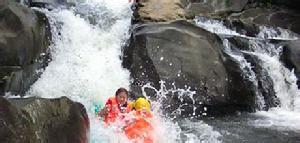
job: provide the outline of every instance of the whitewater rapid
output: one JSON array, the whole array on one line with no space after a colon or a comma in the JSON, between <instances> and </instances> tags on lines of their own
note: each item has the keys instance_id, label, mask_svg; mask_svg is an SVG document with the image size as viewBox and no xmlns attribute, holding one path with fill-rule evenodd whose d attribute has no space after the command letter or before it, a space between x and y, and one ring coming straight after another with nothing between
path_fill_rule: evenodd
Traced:
<instances>
[{"instance_id":1,"label":"whitewater rapid","mask_svg":"<svg viewBox=\"0 0 300 143\"><path fill-rule=\"evenodd\" d=\"M95 113L95 106L103 107L103 105L108 98L114 95L115 91L120 87L124 87L128 89L131 81L130 74L127 69L122 68L122 48L129 37L129 30L131 23L132 12L130 8L132 6L125 0L90 0L85 3L79 4L75 7L67 9L55 9L50 11L43 9L36 9L45 13L49 20L52 34L52 42L50 46L51 60L49 64L42 73L41 77L35 82L25 96L29 98L33 96L47 98L56 98L65 96L84 105L87 111L90 121L90 135L89 142L94 143L106 143L129 142L124 134L117 132L114 127L106 127L101 119ZM196 133L201 135L199 136L194 133L186 132L182 131L178 124L170 119L163 117L158 109L155 112L155 130L159 136L156 142L162 143L185 142L220 142L221 135L210 126L202 122L194 123L190 121L186 121L186 125L193 124L202 125L197 128L205 132ZM184 141L181 136L185 136Z\"/></svg>"}]
</instances>

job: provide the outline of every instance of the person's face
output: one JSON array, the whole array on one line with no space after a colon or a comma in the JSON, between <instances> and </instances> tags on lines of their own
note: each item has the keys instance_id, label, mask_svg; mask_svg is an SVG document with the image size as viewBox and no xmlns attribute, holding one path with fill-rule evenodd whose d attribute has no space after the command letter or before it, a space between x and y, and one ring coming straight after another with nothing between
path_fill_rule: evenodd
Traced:
<instances>
[{"instance_id":1,"label":"person's face","mask_svg":"<svg viewBox=\"0 0 300 143\"><path fill-rule=\"evenodd\" d=\"M124 92L120 92L117 96L118 103L122 105L126 104L127 100L127 94Z\"/></svg>"}]
</instances>

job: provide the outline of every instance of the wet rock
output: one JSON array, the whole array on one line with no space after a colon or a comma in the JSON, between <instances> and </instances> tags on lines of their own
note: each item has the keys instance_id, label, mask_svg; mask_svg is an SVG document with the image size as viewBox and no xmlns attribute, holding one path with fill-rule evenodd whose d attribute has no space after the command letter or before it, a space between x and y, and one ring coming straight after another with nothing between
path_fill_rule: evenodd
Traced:
<instances>
[{"instance_id":1,"label":"wet rock","mask_svg":"<svg viewBox=\"0 0 300 143\"><path fill-rule=\"evenodd\" d=\"M79 143L88 142L87 138L89 127L89 122L87 114L85 109L82 104L72 101L65 97L54 99L29 98L25 99L11 99L10 98L8 102L7 99L0 97L0 140L7 142L70 142Z\"/></svg>"},{"instance_id":2,"label":"wet rock","mask_svg":"<svg viewBox=\"0 0 300 143\"><path fill-rule=\"evenodd\" d=\"M288 29L294 32L299 34L300 32L300 14L297 12L291 10L281 9L255 8L250 8L240 13L236 13L232 14L229 18L230 20L234 20L243 21L241 22L245 24L243 25L254 26L252 25L259 26L280 27L286 29Z\"/></svg>"},{"instance_id":3,"label":"wet rock","mask_svg":"<svg viewBox=\"0 0 300 143\"><path fill-rule=\"evenodd\" d=\"M86 0L26 0L29 6L32 7L39 7L54 8L58 6L64 6L75 5L77 1L78 2L82 2Z\"/></svg>"},{"instance_id":4,"label":"wet rock","mask_svg":"<svg viewBox=\"0 0 300 143\"><path fill-rule=\"evenodd\" d=\"M294 72L298 80L297 79L298 88L300 88L300 45L300 40L293 40L295 41L291 41L285 42L283 51L281 59L286 66L291 70L294 70Z\"/></svg>"},{"instance_id":5,"label":"wet rock","mask_svg":"<svg viewBox=\"0 0 300 143\"><path fill-rule=\"evenodd\" d=\"M200 0L181 0L186 2L184 2L184 6L185 12L186 12L188 17L192 18L198 15L205 16L224 15L225 15L228 13L234 12L238 12L242 11L247 4L248 2L248 0L204 0L206 1Z\"/></svg>"},{"instance_id":6,"label":"wet rock","mask_svg":"<svg viewBox=\"0 0 300 143\"><path fill-rule=\"evenodd\" d=\"M4 98L0 96L0 138L1 142L13 143L20 142L37 142L37 139L35 135L34 131L31 127L33 123L28 113L23 112L14 106Z\"/></svg>"},{"instance_id":7,"label":"wet rock","mask_svg":"<svg viewBox=\"0 0 300 143\"><path fill-rule=\"evenodd\" d=\"M185 14L184 11L185 10L181 7L181 3L180 0L146 0L143 0L139 1L137 12L137 17L138 21L153 21L151 22L158 21L169 21L179 19L183 19Z\"/></svg>"},{"instance_id":8,"label":"wet rock","mask_svg":"<svg viewBox=\"0 0 300 143\"><path fill-rule=\"evenodd\" d=\"M247 4L248 0L206 0L205 1L199 0L163 0L165 1L157 0L141 0L138 5L136 21L145 22L156 22L177 20L188 19L192 19L198 15L223 15L232 12L238 12L242 10Z\"/></svg>"},{"instance_id":9,"label":"wet rock","mask_svg":"<svg viewBox=\"0 0 300 143\"><path fill-rule=\"evenodd\" d=\"M47 65L47 51L50 40L49 37L51 36L48 22L46 16L40 12L34 11L20 4L16 3L11 3L7 5L0 9L0 20L1 18L0 30L0 95L2 95L6 92L11 92L14 94L23 94L29 87L38 77L39 73L36 72L37 70L42 68Z\"/></svg>"},{"instance_id":10,"label":"wet rock","mask_svg":"<svg viewBox=\"0 0 300 143\"><path fill-rule=\"evenodd\" d=\"M165 99L165 104L170 106L166 106L166 110L170 112L180 109L182 116L201 115L204 111L211 115L214 114L222 115L240 110L249 110L253 104L253 97L248 90L247 86L242 81L242 77L238 74L234 77L241 77L238 81L232 81L236 79L231 77L227 67L232 67L234 71L237 67L226 65L226 57L223 56L222 43L217 36L208 32L185 21L177 21L170 23L144 24L135 27L131 38L131 42L124 52L123 65L130 70L133 80L132 89L139 94L141 93L141 86L149 83L157 89L161 88L160 81L166 81L165 85L167 89L175 88L184 89L189 89L197 93L191 96L185 95L179 96L180 93L170 93L169 98ZM156 99L155 93L147 91L149 95ZM239 84L238 88L231 86L232 82ZM204 109L205 106L209 109Z\"/></svg>"}]
</instances>

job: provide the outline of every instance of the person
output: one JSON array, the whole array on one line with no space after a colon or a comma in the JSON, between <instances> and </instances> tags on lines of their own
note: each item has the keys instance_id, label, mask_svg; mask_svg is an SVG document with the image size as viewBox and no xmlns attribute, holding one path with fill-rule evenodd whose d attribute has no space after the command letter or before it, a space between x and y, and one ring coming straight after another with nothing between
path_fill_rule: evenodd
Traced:
<instances>
[{"instance_id":1,"label":"person","mask_svg":"<svg viewBox=\"0 0 300 143\"><path fill-rule=\"evenodd\" d=\"M153 116L151 112L151 106L149 101L143 97L141 97L137 99L134 104L135 114L135 120L124 128L125 135L131 140L135 142L152 143L154 142L154 128L153 128L151 120Z\"/></svg>"},{"instance_id":2,"label":"person","mask_svg":"<svg viewBox=\"0 0 300 143\"><path fill-rule=\"evenodd\" d=\"M122 118L122 113L129 113L132 109L131 104L129 104L128 99L128 91L124 88L119 88L116 92L114 97L110 97L107 101L104 108L99 112L99 116L104 118L104 122L107 124L109 124L115 122L117 118Z\"/></svg>"}]
</instances>

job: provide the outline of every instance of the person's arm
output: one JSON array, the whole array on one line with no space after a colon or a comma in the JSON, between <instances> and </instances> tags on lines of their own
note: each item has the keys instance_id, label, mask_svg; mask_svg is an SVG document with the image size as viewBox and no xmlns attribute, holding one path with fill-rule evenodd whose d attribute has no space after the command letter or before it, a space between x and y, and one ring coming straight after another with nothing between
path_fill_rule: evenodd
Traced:
<instances>
[{"instance_id":1,"label":"person's arm","mask_svg":"<svg viewBox=\"0 0 300 143\"><path fill-rule=\"evenodd\" d=\"M101 110L98 114L100 117L104 117L108 114L109 110L109 107L107 105L102 109Z\"/></svg>"},{"instance_id":2,"label":"person's arm","mask_svg":"<svg viewBox=\"0 0 300 143\"><path fill-rule=\"evenodd\" d=\"M101 111L97 114L101 117L105 117L109 112L111 107L111 103L112 105L110 98L106 103L103 109L101 109Z\"/></svg>"}]
</instances>

